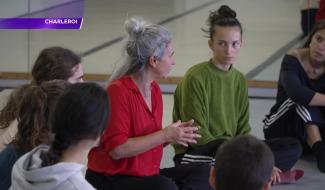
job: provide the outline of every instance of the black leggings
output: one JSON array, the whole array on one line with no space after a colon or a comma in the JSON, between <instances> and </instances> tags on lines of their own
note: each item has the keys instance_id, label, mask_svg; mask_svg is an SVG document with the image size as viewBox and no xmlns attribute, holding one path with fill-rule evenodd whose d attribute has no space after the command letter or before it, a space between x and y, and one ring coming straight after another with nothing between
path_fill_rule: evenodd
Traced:
<instances>
[{"instance_id":1,"label":"black leggings","mask_svg":"<svg viewBox=\"0 0 325 190\"><path fill-rule=\"evenodd\" d=\"M210 166L204 163L193 163L195 164L177 166L177 167L161 169L160 171L160 175L150 176L144 176L140 177L120 175L108 176L92 171L88 169L86 173L86 180L91 184L98 190L179 190L211 190L211 189L208 183L209 174Z\"/></svg>"}]
</instances>

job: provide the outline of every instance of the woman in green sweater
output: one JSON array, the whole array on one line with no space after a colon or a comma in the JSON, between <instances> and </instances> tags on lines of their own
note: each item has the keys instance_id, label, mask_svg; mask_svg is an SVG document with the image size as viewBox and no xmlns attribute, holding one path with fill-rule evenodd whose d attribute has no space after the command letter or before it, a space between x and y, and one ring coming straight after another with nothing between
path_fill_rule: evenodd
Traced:
<instances>
[{"instance_id":1,"label":"woman in green sweater","mask_svg":"<svg viewBox=\"0 0 325 190\"><path fill-rule=\"evenodd\" d=\"M201 127L199 131L202 138L198 139L198 144L185 147L178 145L174 145L176 155L174 159L176 165L181 164L187 164L195 162L205 162L210 163L213 158L216 151L222 142L233 137L250 133L248 91L246 81L243 74L233 67L239 52L242 46L242 27L236 16L236 12L231 9L228 6L224 5L217 11L210 12L208 21L209 29L204 31L209 35L208 45L213 54L212 59L198 64L189 69L182 80L178 85L174 97L173 121L194 119L196 125ZM274 178L274 182L280 182L280 171L289 171L301 155L301 148L297 140L291 138L289 139L279 139L266 142L273 151L275 158ZM295 171L288 176L301 175L301 172Z\"/></svg>"}]
</instances>

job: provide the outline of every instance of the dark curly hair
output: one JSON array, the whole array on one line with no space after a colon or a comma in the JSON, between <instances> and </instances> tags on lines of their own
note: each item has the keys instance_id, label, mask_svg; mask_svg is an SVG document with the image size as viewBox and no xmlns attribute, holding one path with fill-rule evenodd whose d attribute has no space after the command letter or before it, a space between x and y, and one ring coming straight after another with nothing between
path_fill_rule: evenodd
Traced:
<instances>
[{"instance_id":1,"label":"dark curly hair","mask_svg":"<svg viewBox=\"0 0 325 190\"><path fill-rule=\"evenodd\" d=\"M63 93L65 89L69 84L69 83L63 80L53 80L55 81L44 82L40 86L30 85L25 87L25 91L22 96L18 104L19 108L17 113L18 127L18 131L13 141L13 145L18 148L25 151L29 151L40 144L45 143L49 144L50 138L50 128L48 124L49 117L53 110L59 97Z\"/></svg>"},{"instance_id":2,"label":"dark curly hair","mask_svg":"<svg viewBox=\"0 0 325 190\"><path fill-rule=\"evenodd\" d=\"M6 104L0 112L0 129L3 129L9 127L10 123L17 118L19 105L18 103L22 98L26 89L30 88L30 84L26 84L16 89L12 92L11 93Z\"/></svg>"}]
</instances>

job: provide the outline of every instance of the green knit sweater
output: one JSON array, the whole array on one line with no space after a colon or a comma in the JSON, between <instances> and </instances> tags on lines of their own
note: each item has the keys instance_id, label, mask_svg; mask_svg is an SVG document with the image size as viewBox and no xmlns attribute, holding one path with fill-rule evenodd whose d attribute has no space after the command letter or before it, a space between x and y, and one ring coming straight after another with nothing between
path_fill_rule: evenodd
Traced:
<instances>
[{"instance_id":1,"label":"green knit sweater","mask_svg":"<svg viewBox=\"0 0 325 190\"><path fill-rule=\"evenodd\" d=\"M194 119L196 125L201 127L199 131L202 138L198 139L198 143L195 145L191 145L194 149L211 141L217 139L224 138L228 139L243 134L247 134L250 132L249 117L249 106L247 85L244 75L232 67L229 71L224 71L217 68L211 61L201 63L194 66L188 70L183 79L177 86L174 96L173 122L178 120L187 121L191 119ZM185 147L175 144L174 146L176 154L184 153L186 149Z\"/></svg>"}]
</instances>

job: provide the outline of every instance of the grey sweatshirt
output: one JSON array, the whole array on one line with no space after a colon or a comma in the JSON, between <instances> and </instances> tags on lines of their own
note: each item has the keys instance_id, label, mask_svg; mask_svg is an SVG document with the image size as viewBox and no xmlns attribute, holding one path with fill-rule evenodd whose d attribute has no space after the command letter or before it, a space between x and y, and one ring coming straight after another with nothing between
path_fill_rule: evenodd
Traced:
<instances>
[{"instance_id":1,"label":"grey sweatshirt","mask_svg":"<svg viewBox=\"0 0 325 190\"><path fill-rule=\"evenodd\" d=\"M81 171L83 165L75 163L67 163L61 162L51 166L45 167L41 167L42 162L40 158L40 153L49 149L49 147L45 145L42 145L37 147L20 158L15 164L13 168L12 175L12 185L10 190L54 190L58 189L63 190L95 190L85 179Z\"/></svg>"}]
</instances>

